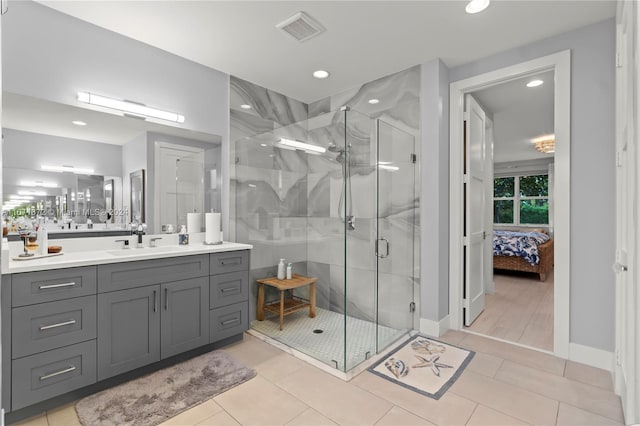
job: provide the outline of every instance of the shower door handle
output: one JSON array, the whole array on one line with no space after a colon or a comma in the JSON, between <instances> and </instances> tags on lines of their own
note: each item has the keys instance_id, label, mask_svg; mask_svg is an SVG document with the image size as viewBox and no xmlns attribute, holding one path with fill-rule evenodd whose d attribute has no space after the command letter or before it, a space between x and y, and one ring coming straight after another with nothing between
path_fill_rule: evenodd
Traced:
<instances>
[{"instance_id":1,"label":"shower door handle","mask_svg":"<svg viewBox=\"0 0 640 426\"><path fill-rule=\"evenodd\" d=\"M389 256L390 250L390 245L389 241L385 238L381 238L376 240L375 249L375 253L377 257L381 258L385 258ZM386 247L385 254L382 254L379 249L379 245L380 241L384 241Z\"/></svg>"}]
</instances>

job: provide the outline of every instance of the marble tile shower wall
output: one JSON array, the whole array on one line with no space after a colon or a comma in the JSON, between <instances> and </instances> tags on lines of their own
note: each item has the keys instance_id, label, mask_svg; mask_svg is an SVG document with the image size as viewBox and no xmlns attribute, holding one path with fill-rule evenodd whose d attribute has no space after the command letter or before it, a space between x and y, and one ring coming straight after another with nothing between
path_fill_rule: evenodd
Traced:
<instances>
[{"instance_id":1,"label":"marble tile shower wall","mask_svg":"<svg viewBox=\"0 0 640 426\"><path fill-rule=\"evenodd\" d=\"M232 160L231 193L236 195L230 214L236 241L252 243L251 280L275 274L275 266L281 256L293 262L296 272L317 276L317 306L335 311L366 320L374 320L376 303L375 284L376 259L374 253L376 219L375 187L375 121L368 117L376 117L417 137L419 130L419 67L415 67L307 105L237 78L231 77L231 156ZM395 256L392 264L382 266L378 297L380 301L378 317L383 325L402 328L412 323L406 301L420 299L413 295L419 290L418 245L417 187L408 200L384 199L380 209L382 216L381 224L394 249L404 251ZM345 131L348 142L351 146L353 214L356 218L356 230L347 232L347 258L345 263L345 225L337 215L343 186L342 165L336 160L337 154L313 155L273 148L273 142L280 137L305 140L326 147L333 143L344 147ZM406 191L407 181L396 177L391 187L381 188L390 193ZM345 113L338 109L345 104L353 109L347 113L345 126ZM374 97L381 100L376 106L366 102ZM347 304L345 308L345 266L347 281ZM252 105L250 110L239 109L239 104ZM256 311L252 304L251 311L252 319ZM416 222L405 219L415 216Z\"/></svg>"},{"instance_id":2,"label":"marble tile shower wall","mask_svg":"<svg viewBox=\"0 0 640 426\"><path fill-rule=\"evenodd\" d=\"M341 165L333 158L315 157L309 158L308 191L308 269L330 286L322 286L322 301L332 310L367 320L375 320L376 301L378 306L378 319L381 324L396 328L404 328L415 321L408 308L408 301L419 301L419 186L407 194L407 187L412 181L419 182L417 169L400 169L405 176L395 176L393 180L381 180L380 193L380 233L390 240L394 251L393 262L381 262L377 302L375 291L376 259L374 255L376 223L376 184L374 143L375 131L375 117L415 137L415 144L419 139L419 117L420 67L416 67L367 83L357 88L322 99L309 105L309 129L316 127L321 130L310 132L323 147L332 141L344 145L344 136L331 140L335 135L325 130L323 124L330 123L337 129L345 129L352 150L352 195L356 229L347 232L345 265L344 225L338 216L338 207L343 185ZM347 105L352 109L346 115L346 130L344 124L344 113L338 109ZM379 99L377 104L368 103L369 99ZM347 281L345 299L345 276Z\"/></svg>"}]
</instances>

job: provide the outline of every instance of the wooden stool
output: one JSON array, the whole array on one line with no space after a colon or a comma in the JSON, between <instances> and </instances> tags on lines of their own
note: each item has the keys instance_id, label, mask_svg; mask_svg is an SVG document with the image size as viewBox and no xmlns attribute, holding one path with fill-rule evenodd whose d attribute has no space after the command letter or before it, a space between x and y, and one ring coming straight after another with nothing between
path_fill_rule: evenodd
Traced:
<instances>
[{"instance_id":1,"label":"wooden stool","mask_svg":"<svg viewBox=\"0 0 640 426\"><path fill-rule=\"evenodd\" d=\"M281 331L283 328L283 322L284 316L302 309L309 307L309 317L313 318L316 314L315 307L315 283L318 279L314 277L307 277L296 274L293 274L291 279L280 280L274 277L272 278L256 280L259 285L258 290L257 313L257 319L261 321L264 319L264 310L279 315L279 325ZM264 284L277 288L280 292L280 298L279 302L275 302L264 306ZM300 287L309 285L309 302L294 297L291 291L291 297L285 299L285 291Z\"/></svg>"}]
</instances>

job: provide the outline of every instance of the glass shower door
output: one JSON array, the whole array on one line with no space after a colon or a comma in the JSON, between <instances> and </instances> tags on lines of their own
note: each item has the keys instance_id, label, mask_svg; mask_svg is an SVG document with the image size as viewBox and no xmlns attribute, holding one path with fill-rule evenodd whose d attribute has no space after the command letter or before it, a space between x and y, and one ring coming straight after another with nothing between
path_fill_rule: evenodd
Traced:
<instances>
[{"instance_id":1,"label":"glass shower door","mask_svg":"<svg viewBox=\"0 0 640 426\"><path fill-rule=\"evenodd\" d=\"M415 235L417 206L415 190L415 140L414 136L379 119L377 119L377 150L376 173L377 178L376 233L376 255L377 319L377 351L379 352L413 328L415 306L414 301L414 288L418 262L415 259Z\"/></svg>"}]
</instances>

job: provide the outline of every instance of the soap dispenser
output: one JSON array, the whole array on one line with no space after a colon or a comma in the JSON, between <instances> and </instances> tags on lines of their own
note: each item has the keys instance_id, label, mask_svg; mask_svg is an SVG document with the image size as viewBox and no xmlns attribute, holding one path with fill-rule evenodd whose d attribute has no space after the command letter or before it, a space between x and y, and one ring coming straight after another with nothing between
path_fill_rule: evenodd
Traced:
<instances>
[{"instance_id":1,"label":"soap dispenser","mask_svg":"<svg viewBox=\"0 0 640 426\"><path fill-rule=\"evenodd\" d=\"M288 265L286 269L286 279L290 280L291 278L292 280L292 263L288 263Z\"/></svg>"},{"instance_id":2,"label":"soap dispenser","mask_svg":"<svg viewBox=\"0 0 640 426\"><path fill-rule=\"evenodd\" d=\"M284 259L280 259L278 266L277 278L280 280L286 279L285 278L285 266Z\"/></svg>"}]
</instances>

